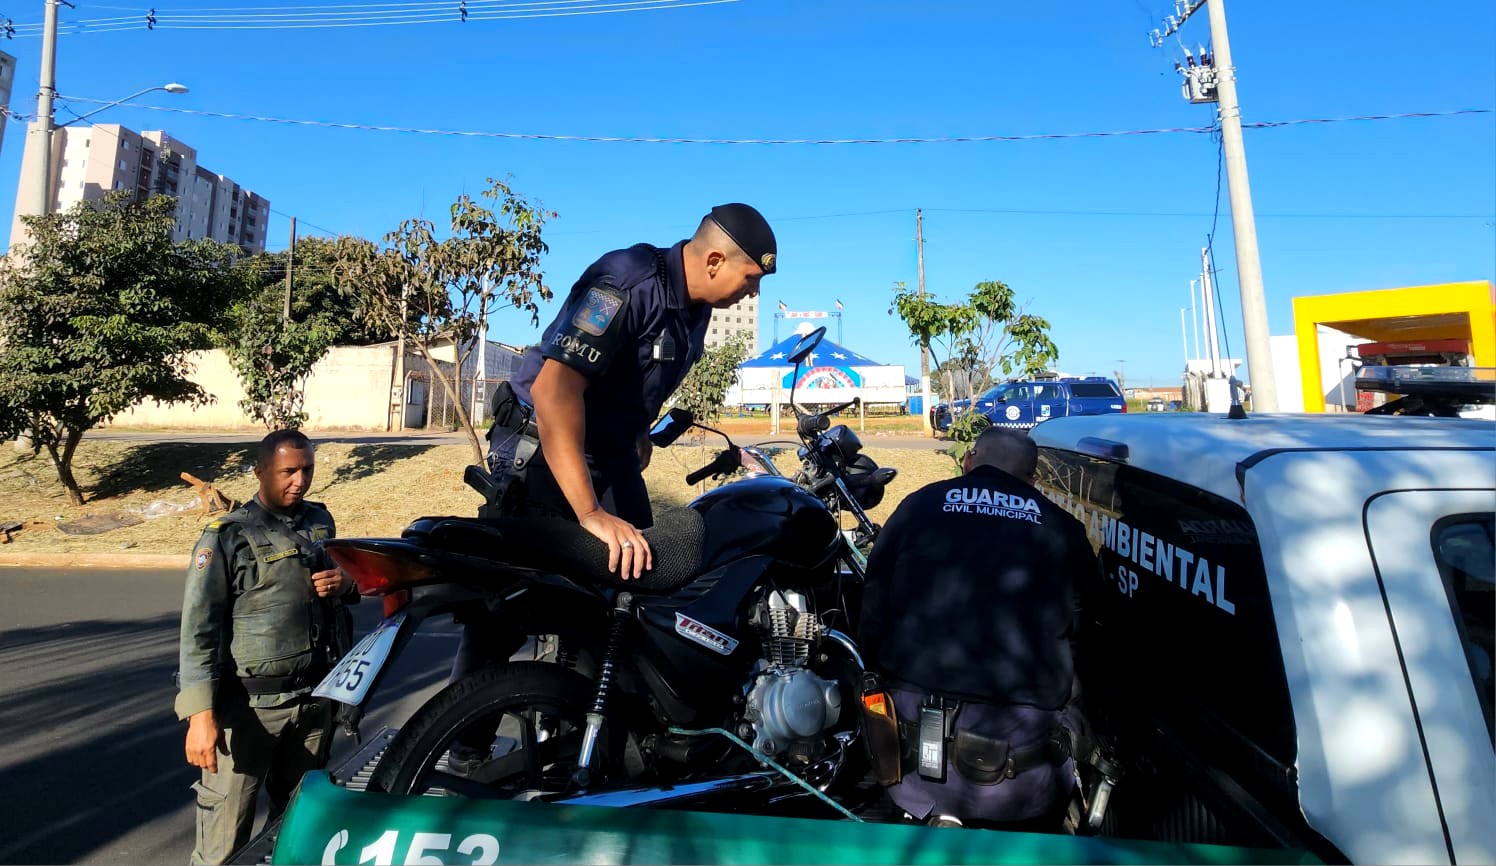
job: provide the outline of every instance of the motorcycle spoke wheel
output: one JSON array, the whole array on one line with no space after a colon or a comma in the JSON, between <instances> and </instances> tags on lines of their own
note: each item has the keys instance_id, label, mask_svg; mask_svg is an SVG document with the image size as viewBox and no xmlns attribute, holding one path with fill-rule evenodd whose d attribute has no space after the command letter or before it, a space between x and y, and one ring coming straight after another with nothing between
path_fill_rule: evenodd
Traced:
<instances>
[{"instance_id":1,"label":"motorcycle spoke wheel","mask_svg":"<svg viewBox=\"0 0 1496 866\"><path fill-rule=\"evenodd\" d=\"M374 772L369 788L393 793L501 799L548 799L569 792L580 754L586 714L591 705L593 685L586 677L549 663L518 663L482 670L446 688L420 709L398 733ZM457 772L449 763L449 752L455 744L476 745L481 742L488 746L484 759ZM593 763L606 761L605 749L599 747Z\"/></svg>"}]
</instances>

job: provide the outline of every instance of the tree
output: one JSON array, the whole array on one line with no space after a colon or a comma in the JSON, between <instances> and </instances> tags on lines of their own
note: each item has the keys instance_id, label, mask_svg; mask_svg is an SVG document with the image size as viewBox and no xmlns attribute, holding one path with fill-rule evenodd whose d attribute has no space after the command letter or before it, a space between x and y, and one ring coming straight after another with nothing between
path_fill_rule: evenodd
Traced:
<instances>
[{"instance_id":1,"label":"tree","mask_svg":"<svg viewBox=\"0 0 1496 866\"><path fill-rule=\"evenodd\" d=\"M493 309L497 298L531 313L532 324L539 325L538 302L553 296L540 271L540 258L548 249L542 238L543 224L557 215L531 204L503 181L489 179L490 186L479 195L495 203L496 211L463 193L451 206L450 237L438 241L434 224L426 220L407 220L386 236L383 250L362 239L340 238L337 244L337 281L359 295L369 322L403 337L428 365L434 382L440 382L454 407L460 424L470 436L475 464L483 463L483 447L461 391L460 373L481 335L479 325ZM455 362L449 375L442 367L435 351L451 345Z\"/></svg>"},{"instance_id":2,"label":"tree","mask_svg":"<svg viewBox=\"0 0 1496 866\"><path fill-rule=\"evenodd\" d=\"M241 274L232 265L239 248L206 240L173 244L176 200L161 195L139 203L124 191L97 202L84 202L61 214L23 217L30 239L0 269L0 383L0 438L28 435L35 454L45 447L73 504L85 501L70 467L77 445L87 430L141 401L207 403L210 397L186 376L192 371L185 353L210 348L213 328L243 289Z\"/></svg>"},{"instance_id":3,"label":"tree","mask_svg":"<svg viewBox=\"0 0 1496 866\"><path fill-rule=\"evenodd\" d=\"M379 327L366 312L364 295L337 279L339 239L304 237L296 241L293 259L285 250L257 254L244 262L256 292L274 296L273 308L278 312L283 310L288 260L292 266L293 288L291 300L291 319L300 322L318 318L334 329L333 345L367 345L393 340L397 335L393 330Z\"/></svg>"},{"instance_id":4,"label":"tree","mask_svg":"<svg viewBox=\"0 0 1496 866\"><path fill-rule=\"evenodd\" d=\"M746 360L748 353L746 335L737 334L720 346L707 349L702 356L691 368L674 394L674 405L692 412L696 419L713 424L719 418L722 405L728 390L737 380L739 366Z\"/></svg>"},{"instance_id":5,"label":"tree","mask_svg":"<svg viewBox=\"0 0 1496 866\"><path fill-rule=\"evenodd\" d=\"M293 259L284 251L254 256L242 265L253 291L229 312L229 325L219 341L238 374L247 397L239 402L244 413L264 423L269 430L299 428L307 419L302 388L313 367L334 344L366 344L391 339L395 336L370 323L358 296L335 282L337 243L318 238L306 238L296 242ZM289 318L285 317L287 260L291 258L293 282Z\"/></svg>"},{"instance_id":6,"label":"tree","mask_svg":"<svg viewBox=\"0 0 1496 866\"><path fill-rule=\"evenodd\" d=\"M272 289L260 292L235 307L230 314L232 322L223 347L247 394L238 404L246 414L262 422L270 430L299 428L307 420L302 387L312 368L333 344L337 330L319 315L302 322L282 319L283 294Z\"/></svg>"},{"instance_id":7,"label":"tree","mask_svg":"<svg viewBox=\"0 0 1496 866\"><path fill-rule=\"evenodd\" d=\"M1008 377L1016 373L1027 378L1041 373L1057 360L1058 350L1048 335L1050 325L1044 318L1027 313L1016 301L1012 289L1000 281L979 282L963 303L942 304L932 296L910 291L905 284L896 282L892 310L909 328L914 344L929 347L944 375L946 400L972 399L992 385L995 370ZM960 443L974 440L982 425L974 417L967 423L953 425L949 435ZM965 374L965 387L957 389L957 370ZM941 362L935 350L938 345L945 349L945 360Z\"/></svg>"}]
</instances>

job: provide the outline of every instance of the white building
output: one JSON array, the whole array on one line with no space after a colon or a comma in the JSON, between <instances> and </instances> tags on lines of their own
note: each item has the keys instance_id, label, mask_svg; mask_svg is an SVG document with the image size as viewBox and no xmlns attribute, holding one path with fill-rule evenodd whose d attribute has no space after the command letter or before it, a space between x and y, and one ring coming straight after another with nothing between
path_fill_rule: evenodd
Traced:
<instances>
[{"instance_id":1,"label":"white building","mask_svg":"<svg viewBox=\"0 0 1496 866\"><path fill-rule=\"evenodd\" d=\"M705 346L709 349L722 345L739 335L743 334L750 357L758 352L758 297L748 297L726 309L713 309L705 340Z\"/></svg>"},{"instance_id":2,"label":"white building","mask_svg":"<svg viewBox=\"0 0 1496 866\"><path fill-rule=\"evenodd\" d=\"M63 211L82 201L97 201L112 191L129 190L139 199L162 193L178 200L172 241L206 238L237 245L251 253L264 251L270 202L225 176L214 173L198 164L197 151L163 131L134 132L115 123L54 129L51 190L53 212ZM35 167L41 156L33 145L40 138L28 135L11 232L12 245L23 239L25 233L20 217L31 212Z\"/></svg>"}]
</instances>

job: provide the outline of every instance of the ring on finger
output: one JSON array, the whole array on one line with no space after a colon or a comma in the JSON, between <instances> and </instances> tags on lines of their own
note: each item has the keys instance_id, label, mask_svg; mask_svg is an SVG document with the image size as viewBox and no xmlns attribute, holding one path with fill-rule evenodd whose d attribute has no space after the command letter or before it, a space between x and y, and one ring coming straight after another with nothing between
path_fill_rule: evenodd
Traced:
<instances>
[{"instance_id":1,"label":"ring on finger","mask_svg":"<svg viewBox=\"0 0 1496 866\"><path fill-rule=\"evenodd\" d=\"M632 542L633 541L625 540L620 544L623 549L629 549L634 546Z\"/></svg>"}]
</instances>

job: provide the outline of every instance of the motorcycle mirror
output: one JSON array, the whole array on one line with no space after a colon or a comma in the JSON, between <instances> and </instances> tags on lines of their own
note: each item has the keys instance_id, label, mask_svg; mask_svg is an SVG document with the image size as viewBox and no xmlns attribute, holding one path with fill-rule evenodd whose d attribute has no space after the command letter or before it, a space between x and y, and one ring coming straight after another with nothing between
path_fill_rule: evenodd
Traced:
<instances>
[{"instance_id":1,"label":"motorcycle mirror","mask_svg":"<svg viewBox=\"0 0 1496 866\"><path fill-rule=\"evenodd\" d=\"M821 326L802 337L790 354L789 360L797 366L807 358L821 342L827 332L825 326Z\"/></svg>"},{"instance_id":2,"label":"motorcycle mirror","mask_svg":"<svg viewBox=\"0 0 1496 866\"><path fill-rule=\"evenodd\" d=\"M694 424L694 415L690 411L680 408L673 408L659 420L649 433L649 439L655 447L667 447L675 441Z\"/></svg>"}]
</instances>

